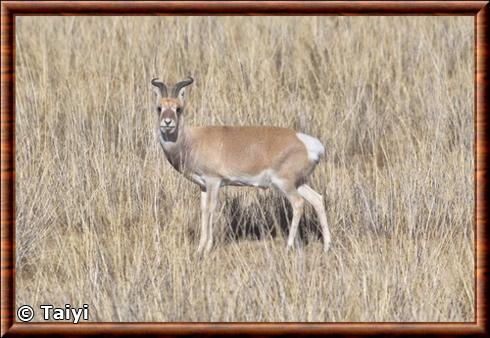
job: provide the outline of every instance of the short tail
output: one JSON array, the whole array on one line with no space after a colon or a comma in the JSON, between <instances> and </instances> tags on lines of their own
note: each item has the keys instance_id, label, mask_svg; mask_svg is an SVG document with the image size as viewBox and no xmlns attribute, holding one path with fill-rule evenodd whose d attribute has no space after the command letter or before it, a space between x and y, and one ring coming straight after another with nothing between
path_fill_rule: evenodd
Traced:
<instances>
[{"instance_id":1,"label":"short tail","mask_svg":"<svg viewBox=\"0 0 490 338\"><path fill-rule=\"evenodd\" d=\"M303 142L306 148L308 155L309 160L316 162L318 162L325 154L325 148L321 142L316 138L306 134L301 133L297 133L297 137Z\"/></svg>"}]
</instances>

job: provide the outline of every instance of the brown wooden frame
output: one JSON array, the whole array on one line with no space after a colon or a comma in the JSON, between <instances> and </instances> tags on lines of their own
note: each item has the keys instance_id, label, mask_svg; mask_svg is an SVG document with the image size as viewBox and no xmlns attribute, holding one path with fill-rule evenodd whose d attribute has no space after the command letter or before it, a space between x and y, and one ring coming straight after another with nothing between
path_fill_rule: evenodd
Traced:
<instances>
[{"instance_id":1,"label":"brown wooden frame","mask_svg":"<svg viewBox=\"0 0 490 338\"><path fill-rule=\"evenodd\" d=\"M271 1L259 2L247 1L229 2L208 1L162 2L106 1L100 2L80 1L34 2L6 1L1 3L1 336L37 336L130 335L146 335L220 334L274 335L285 334L297 335L326 334L359 335L370 334L410 334L469 335L488 336L487 305L485 295L487 287L487 259L488 245L487 224L488 220L486 202L489 150L487 137L488 125L488 71L489 1L312 1L308 2L294 1ZM475 17L475 176L476 264L475 268L476 296L476 317L474 322L466 323L223 323L82 323L76 324L58 323L21 323L15 321L15 108L15 68L15 19L16 15L466 15Z\"/></svg>"}]
</instances>

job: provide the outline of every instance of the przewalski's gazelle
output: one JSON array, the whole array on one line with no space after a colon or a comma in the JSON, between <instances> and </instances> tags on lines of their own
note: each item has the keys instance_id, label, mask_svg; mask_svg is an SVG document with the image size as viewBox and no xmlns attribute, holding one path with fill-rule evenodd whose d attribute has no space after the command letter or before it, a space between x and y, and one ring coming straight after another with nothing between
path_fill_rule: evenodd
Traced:
<instances>
[{"instance_id":1,"label":"przewalski's gazelle","mask_svg":"<svg viewBox=\"0 0 490 338\"><path fill-rule=\"evenodd\" d=\"M240 186L250 186L266 188L272 186L283 192L292 205L293 213L287 245L289 249L293 244L303 211L304 199L313 205L321 224L325 251L329 249L330 235L322 196L306 185L307 179L324 154L324 147L317 138L288 129L277 127L248 126L236 127L225 126L187 127L184 122L185 89L194 81L190 77L177 83L170 91L161 80L154 78L151 83L157 96L156 109L158 116L158 133L160 142L167 159L174 168L201 188L201 234L198 251L210 251L213 241L213 214L216 209L220 187L229 185Z\"/></svg>"}]
</instances>

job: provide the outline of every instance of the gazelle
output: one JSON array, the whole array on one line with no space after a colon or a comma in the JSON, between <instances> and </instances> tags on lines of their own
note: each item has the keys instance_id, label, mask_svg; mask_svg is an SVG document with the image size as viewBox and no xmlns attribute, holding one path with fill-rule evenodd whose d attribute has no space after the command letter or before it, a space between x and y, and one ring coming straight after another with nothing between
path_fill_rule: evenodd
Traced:
<instances>
[{"instance_id":1,"label":"gazelle","mask_svg":"<svg viewBox=\"0 0 490 338\"><path fill-rule=\"evenodd\" d=\"M292 205L293 213L287 244L288 248L292 247L303 211L304 199L313 205L321 225L325 251L329 249L330 235L322 196L306 185L306 181L325 152L323 145L314 137L285 128L252 126L242 127L219 126L199 127L187 127L184 123L185 88L193 82L193 78L189 77L178 83L169 91L163 81L156 78L150 81L157 96L156 109L158 116L158 132L160 143L168 161L174 168L201 188L201 233L198 252L209 251L213 243L213 214L216 209L220 187L229 185L240 186L251 186L265 188L272 186L283 192Z\"/></svg>"}]
</instances>

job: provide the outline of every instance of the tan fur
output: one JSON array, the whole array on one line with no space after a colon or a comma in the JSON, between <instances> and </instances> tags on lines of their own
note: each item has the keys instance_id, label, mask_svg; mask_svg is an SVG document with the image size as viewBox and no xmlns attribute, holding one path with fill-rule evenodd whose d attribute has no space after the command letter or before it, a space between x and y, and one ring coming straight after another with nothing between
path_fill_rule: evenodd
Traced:
<instances>
[{"instance_id":1,"label":"tan fur","mask_svg":"<svg viewBox=\"0 0 490 338\"><path fill-rule=\"evenodd\" d=\"M212 176L224 179L242 175L255 176L266 170L271 169L280 176L294 184L303 178L303 174L311 168L311 163L308 162L305 145L298 139L295 132L289 129L276 127L238 127L214 126L212 127L197 127L189 129L189 141L193 150L192 155L194 163L189 169L201 172L207 176Z\"/></svg>"},{"instance_id":2,"label":"tan fur","mask_svg":"<svg viewBox=\"0 0 490 338\"><path fill-rule=\"evenodd\" d=\"M178 99L170 98L164 98L160 99L160 104L163 106L177 107L180 106L180 101L179 103Z\"/></svg>"}]
</instances>

